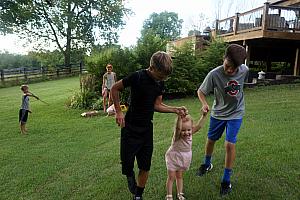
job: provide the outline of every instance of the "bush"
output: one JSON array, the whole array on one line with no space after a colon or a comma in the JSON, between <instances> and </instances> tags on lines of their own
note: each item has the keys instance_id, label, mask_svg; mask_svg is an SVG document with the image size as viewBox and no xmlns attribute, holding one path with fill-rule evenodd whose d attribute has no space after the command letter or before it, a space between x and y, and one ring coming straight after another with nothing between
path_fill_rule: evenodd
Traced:
<instances>
[{"instance_id":1,"label":"bush","mask_svg":"<svg viewBox=\"0 0 300 200\"><path fill-rule=\"evenodd\" d=\"M94 50L91 55L85 58L87 68L89 72L97 77L95 81L96 81L96 91L101 91L102 85L102 79L103 75L106 71L106 65L109 63L113 65L113 70L116 74L118 80L123 78L130 73L135 71L139 69L140 65L137 64L136 60L137 60L132 50L129 48L122 49L118 46L111 46L109 47L104 47L100 49Z\"/></svg>"},{"instance_id":2,"label":"bush","mask_svg":"<svg viewBox=\"0 0 300 200\"><path fill-rule=\"evenodd\" d=\"M197 67L200 71L200 75L199 79L202 81L203 81L208 72L214 68L223 64L223 59L226 47L228 46L222 39L218 39L217 37L217 39L211 42L210 45L205 51L201 52L200 57L196 65Z\"/></svg>"},{"instance_id":3,"label":"bush","mask_svg":"<svg viewBox=\"0 0 300 200\"><path fill-rule=\"evenodd\" d=\"M68 99L66 103L67 106L73 108L92 109L94 109L96 101L99 105L101 103L98 103L99 100L99 96L95 91L95 76L90 74L85 74L80 76L80 91L75 91L73 95L70 97ZM101 106L97 106L98 109L102 109Z\"/></svg>"},{"instance_id":4,"label":"bush","mask_svg":"<svg viewBox=\"0 0 300 200\"><path fill-rule=\"evenodd\" d=\"M204 50L200 52L194 52L193 48L194 44L190 42L185 43L181 48L175 48L173 63L174 70L172 74L170 79L166 83L166 94L176 94L179 96L192 95L196 94L197 89L209 71L223 63L223 57L225 50L227 46L222 40L215 40Z\"/></svg>"},{"instance_id":5,"label":"bush","mask_svg":"<svg viewBox=\"0 0 300 200\"><path fill-rule=\"evenodd\" d=\"M197 88L197 85L199 82L197 74L199 73L197 68L194 66L196 66L197 58L193 50L193 43L188 42L179 48L175 48L175 50L173 62L173 72L170 79L166 82L166 89L167 87L166 93L172 94L177 93L182 93L188 95L190 95L194 93Z\"/></svg>"},{"instance_id":6,"label":"bush","mask_svg":"<svg viewBox=\"0 0 300 200\"><path fill-rule=\"evenodd\" d=\"M170 78L166 83L166 94L175 97L177 96L194 95L199 86L209 71L214 68L222 64L224 52L227 45L221 40L219 39L212 42L208 48L198 53L193 50L194 43L188 42L181 47L175 49L173 64L174 70ZM165 50L166 42L157 36L156 36L149 33L140 38L136 47L123 49L119 46L115 45L103 47L93 50L90 56L85 58L87 68L90 73L94 75L95 79L95 84L96 86L94 91L101 91L102 77L106 70L105 68L108 63L112 64L114 68L113 70L116 74L118 79L122 79L129 74L140 69L145 68L149 65L150 58L153 53L159 50ZM129 90L125 90L120 95L120 100L122 104L128 102L129 94L130 94ZM96 99L101 99L97 92L98 98ZM85 96L90 96L86 94Z\"/></svg>"}]
</instances>

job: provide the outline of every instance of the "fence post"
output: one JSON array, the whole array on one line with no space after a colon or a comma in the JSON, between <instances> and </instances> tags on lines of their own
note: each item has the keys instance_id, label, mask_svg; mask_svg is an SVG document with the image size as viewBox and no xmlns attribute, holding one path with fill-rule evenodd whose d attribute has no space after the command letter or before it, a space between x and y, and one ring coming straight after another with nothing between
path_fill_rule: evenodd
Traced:
<instances>
[{"instance_id":1,"label":"fence post","mask_svg":"<svg viewBox=\"0 0 300 200\"><path fill-rule=\"evenodd\" d=\"M58 78L59 76L59 68L56 67L56 74Z\"/></svg>"},{"instance_id":2,"label":"fence post","mask_svg":"<svg viewBox=\"0 0 300 200\"><path fill-rule=\"evenodd\" d=\"M82 74L83 66L83 62L81 60L80 64L79 68L80 66L80 74Z\"/></svg>"},{"instance_id":3,"label":"fence post","mask_svg":"<svg viewBox=\"0 0 300 200\"><path fill-rule=\"evenodd\" d=\"M0 72L1 72L1 82L4 83L4 70L2 68Z\"/></svg>"},{"instance_id":4,"label":"fence post","mask_svg":"<svg viewBox=\"0 0 300 200\"><path fill-rule=\"evenodd\" d=\"M27 83L27 78L26 67L24 67L23 70L24 74L24 78Z\"/></svg>"}]
</instances>

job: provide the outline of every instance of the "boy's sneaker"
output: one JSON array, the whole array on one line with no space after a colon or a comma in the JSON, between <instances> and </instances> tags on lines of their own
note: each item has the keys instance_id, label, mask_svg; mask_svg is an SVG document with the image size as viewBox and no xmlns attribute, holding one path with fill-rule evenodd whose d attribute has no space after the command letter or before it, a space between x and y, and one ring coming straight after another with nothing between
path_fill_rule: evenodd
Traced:
<instances>
[{"instance_id":1,"label":"boy's sneaker","mask_svg":"<svg viewBox=\"0 0 300 200\"><path fill-rule=\"evenodd\" d=\"M135 194L136 190L137 183L136 182L134 174L132 177L127 177L128 188L131 193L134 194Z\"/></svg>"},{"instance_id":2,"label":"boy's sneaker","mask_svg":"<svg viewBox=\"0 0 300 200\"><path fill-rule=\"evenodd\" d=\"M199 168L196 173L196 176L202 176L206 174L206 173L211 171L213 167L213 166L211 163L207 168L205 164L202 164Z\"/></svg>"},{"instance_id":3,"label":"boy's sneaker","mask_svg":"<svg viewBox=\"0 0 300 200\"><path fill-rule=\"evenodd\" d=\"M142 196L135 196L134 195L133 200L143 200Z\"/></svg>"},{"instance_id":4,"label":"boy's sneaker","mask_svg":"<svg viewBox=\"0 0 300 200\"><path fill-rule=\"evenodd\" d=\"M223 196L229 194L232 190L232 186L230 182L222 182L221 185L220 191L220 195Z\"/></svg>"}]
</instances>

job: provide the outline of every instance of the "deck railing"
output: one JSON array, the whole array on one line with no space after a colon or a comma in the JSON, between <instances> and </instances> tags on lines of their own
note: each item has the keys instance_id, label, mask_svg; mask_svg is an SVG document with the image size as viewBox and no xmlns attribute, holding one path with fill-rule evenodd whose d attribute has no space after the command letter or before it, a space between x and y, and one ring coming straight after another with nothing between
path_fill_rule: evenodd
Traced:
<instances>
[{"instance_id":1,"label":"deck railing","mask_svg":"<svg viewBox=\"0 0 300 200\"><path fill-rule=\"evenodd\" d=\"M231 35L235 35L241 33L254 31L259 30L280 31L289 32L293 32L300 31L300 7L282 6L277 6L268 4L270 3L265 3L264 6L259 7L243 13L237 13L235 16L220 20L216 20L216 34L224 36Z\"/></svg>"}]
</instances>

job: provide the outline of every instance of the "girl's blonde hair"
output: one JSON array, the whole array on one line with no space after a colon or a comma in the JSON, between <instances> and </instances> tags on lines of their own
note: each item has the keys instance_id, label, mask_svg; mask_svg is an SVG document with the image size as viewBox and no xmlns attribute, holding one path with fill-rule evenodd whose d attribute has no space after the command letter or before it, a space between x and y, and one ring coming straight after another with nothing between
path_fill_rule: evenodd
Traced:
<instances>
[{"instance_id":1,"label":"girl's blonde hair","mask_svg":"<svg viewBox=\"0 0 300 200\"><path fill-rule=\"evenodd\" d=\"M174 127L175 135L175 141L179 140L180 138L180 134L182 126L183 121L184 122L191 121L192 125L193 124L193 120L191 116L191 115L188 114L183 118L179 116L175 119L175 129Z\"/></svg>"}]
</instances>

